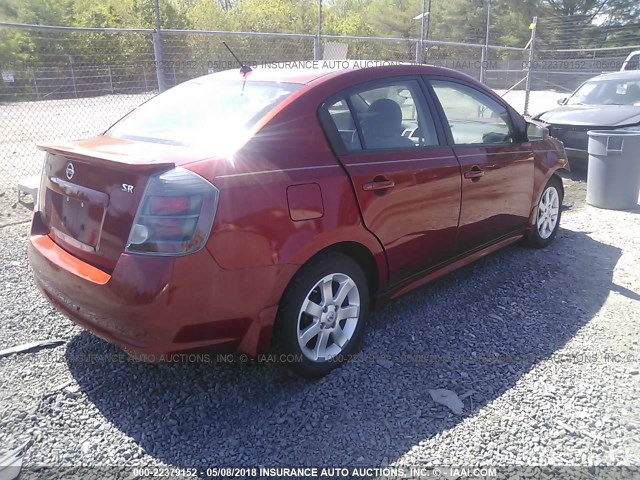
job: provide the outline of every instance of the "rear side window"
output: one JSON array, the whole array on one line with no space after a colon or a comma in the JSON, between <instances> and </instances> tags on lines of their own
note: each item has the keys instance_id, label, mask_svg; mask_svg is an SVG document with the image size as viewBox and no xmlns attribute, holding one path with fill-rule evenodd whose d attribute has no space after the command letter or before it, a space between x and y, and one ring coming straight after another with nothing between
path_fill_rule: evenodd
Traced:
<instances>
[{"instance_id":1,"label":"rear side window","mask_svg":"<svg viewBox=\"0 0 640 480\"><path fill-rule=\"evenodd\" d=\"M624 66L623 70L639 70L640 68L640 54L633 54L635 55L630 55L628 59L624 61Z\"/></svg>"},{"instance_id":2,"label":"rear side window","mask_svg":"<svg viewBox=\"0 0 640 480\"><path fill-rule=\"evenodd\" d=\"M347 151L350 152L358 151L362 149L358 134L356 129L354 120L346 100L343 98L330 105L327 108L329 115L338 132Z\"/></svg>"},{"instance_id":3,"label":"rear side window","mask_svg":"<svg viewBox=\"0 0 640 480\"><path fill-rule=\"evenodd\" d=\"M509 144L514 143L514 130L510 116L506 108L485 94L471 87L454 82L438 80L432 80L431 84L443 109L450 128L454 143L458 145L475 144Z\"/></svg>"},{"instance_id":4,"label":"rear side window","mask_svg":"<svg viewBox=\"0 0 640 480\"><path fill-rule=\"evenodd\" d=\"M359 132L362 138L363 148L368 150L385 149L407 149L438 145L438 141L434 121L427 107L418 83L414 81L405 81L366 88L351 95L350 100L356 112Z\"/></svg>"},{"instance_id":5,"label":"rear side window","mask_svg":"<svg viewBox=\"0 0 640 480\"><path fill-rule=\"evenodd\" d=\"M348 153L366 150L400 150L439 145L435 124L418 83L413 80L394 83L380 83L332 101L321 110L321 117L325 129L334 148L341 142Z\"/></svg>"}]
</instances>

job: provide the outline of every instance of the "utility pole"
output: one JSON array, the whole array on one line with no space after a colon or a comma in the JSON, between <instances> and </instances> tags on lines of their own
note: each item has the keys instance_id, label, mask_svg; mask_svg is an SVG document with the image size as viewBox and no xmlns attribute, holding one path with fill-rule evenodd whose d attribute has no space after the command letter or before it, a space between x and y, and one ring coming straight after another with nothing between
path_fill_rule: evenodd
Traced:
<instances>
[{"instance_id":1,"label":"utility pole","mask_svg":"<svg viewBox=\"0 0 640 480\"><path fill-rule=\"evenodd\" d=\"M488 0L487 5L486 28L485 41L484 45L482 49L482 53L480 73L480 80L482 83L486 83L486 72L488 60L488 50L490 30L490 23L491 7L490 0Z\"/></svg>"},{"instance_id":2,"label":"utility pole","mask_svg":"<svg viewBox=\"0 0 640 480\"><path fill-rule=\"evenodd\" d=\"M421 30L419 46L420 48L419 63L422 64L424 63L424 51L425 43L424 45L425 38L426 16L427 16L426 9L426 1L428 0L423 0L422 12L421 25Z\"/></svg>"},{"instance_id":3,"label":"utility pole","mask_svg":"<svg viewBox=\"0 0 640 480\"><path fill-rule=\"evenodd\" d=\"M160 12L159 7L159 0L155 0L155 4L154 8L155 14L155 29L152 35L153 37L154 57L155 61L158 89L160 93L166 90L166 86L164 78L163 63L163 54L161 36L160 32L161 28Z\"/></svg>"},{"instance_id":4,"label":"utility pole","mask_svg":"<svg viewBox=\"0 0 640 480\"><path fill-rule=\"evenodd\" d=\"M322 59L321 45L322 25L323 21L322 12L322 0L318 0L318 4L317 27L317 33L316 37L314 41L314 60L318 61Z\"/></svg>"},{"instance_id":5,"label":"utility pole","mask_svg":"<svg viewBox=\"0 0 640 480\"><path fill-rule=\"evenodd\" d=\"M416 63L423 64L425 59L424 55L426 44L426 40L428 37L429 21L431 5L431 0L428 0L428 7L427 4L427 0L423 0L422 13L414 18L414 20L420 19L421 21L420 39L419 40L416 51Z\"/></svg>"},{"instance_id":6,"label":"utility pole","mask_svg":"<svg viewBox=\"0 0 640 480\"><path fill-rule=\"evenodd\" d=\"M426 50L426 43L428 39L429 33L430 24L431 4L431 0L428 0L428 5L426 14L425 37L424 35L425 48Z\"/></svg>"},{"instance_id":7,"label":"utility pole","mask_svg":"<svg viewBox=\"0 0 640 480\"><path fill-rule=\"evenodd\" d=\"M528 115L529 100L530 96L531 82L531 73L533 69L534 59L535 45L537 25L538 17L534 15L533 21L529 27L532 31L530 43L529 48L529 58L528 60L525 93L524 115Z\"/></svg>"}]
</instances>

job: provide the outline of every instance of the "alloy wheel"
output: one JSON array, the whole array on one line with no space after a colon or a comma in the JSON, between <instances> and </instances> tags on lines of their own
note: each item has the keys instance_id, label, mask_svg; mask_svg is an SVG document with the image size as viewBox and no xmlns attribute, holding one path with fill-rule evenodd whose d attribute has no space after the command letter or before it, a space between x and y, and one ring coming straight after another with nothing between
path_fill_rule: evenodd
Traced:
<instances>
[{"instance_id":1,"label":"alloy wheel","mask_svg":"<svg viewBox=\"0 0 640 480\"><path fill-rule=\"evenodd\" d=\"M538 233L542 239L546 239L550 237L555 229L558 221L559 209L560 209L558 192L555 186L548 186L543 193L538 207L537 224Z\"/></svg>"},{"instance_id":2,"label":"alloy wheel","mask_svg":"<svg viewBox=\"0 0 640 480\"><path fill-rule=\"evenodd\" d=\"M332 273L319 280L308 293L303 302L298 316L297 327L298 344L303 354L310 360L316 362L325 362L342 353L345 347L354 335L360 316L360 294L357 286L353 279L346 274L338 273Z\"/></svg>"}]
</instances>

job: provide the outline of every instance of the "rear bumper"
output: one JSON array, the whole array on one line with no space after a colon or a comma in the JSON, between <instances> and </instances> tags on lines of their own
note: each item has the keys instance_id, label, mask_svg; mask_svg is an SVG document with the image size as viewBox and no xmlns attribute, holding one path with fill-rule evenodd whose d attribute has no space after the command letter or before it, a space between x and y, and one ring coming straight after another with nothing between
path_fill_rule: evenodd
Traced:
<instances>
[{"instance_id":1,"label":"rear bumper","mask_svg":"<svg viewBox=\"0 0 640 480\"><path fill-rule=\"evenodd\" d=\"M122 254L111 275L80 260L60 247L38 228L39 215L36 211L28 251L36 283L49 301L59 310L79 325L142 360L156 362L167 360L169 354L212 349L228 352L240 352L254 355L268 348L279 299L278 286L286 276L287 267L275 266L238 270L224 270L215 261L206 249L184 257L163 257Z\"/></svg>"}]
</instances>

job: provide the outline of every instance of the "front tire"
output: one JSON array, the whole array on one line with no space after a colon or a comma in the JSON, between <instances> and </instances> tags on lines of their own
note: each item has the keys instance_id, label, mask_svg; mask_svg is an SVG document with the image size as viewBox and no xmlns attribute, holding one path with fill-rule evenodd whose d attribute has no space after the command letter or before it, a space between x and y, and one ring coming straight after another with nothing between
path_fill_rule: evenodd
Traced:
<instances>
[{"instance_id":1,"label":"front tire","mask_svg":"<svg viewBox=\"0 0 640 480\"><path fill-rule=\"evenodd\" d=\"M561 210L563 198L563 190L561 181L558 177L552 176L546 185L538 203L535 220L525 240L525 244L530 247L537 248L544 248L553 242L558 231L561 217Z\"/></svg>"},{"instance_id":2,"label":"front tire","mask_svg":"<svg viewBox=\"0 0 640 480\"><path fill-rule=\"evenodd\" d=\"M357 351L364 329L370 302L368 281L361 267L349 257L337 252L330 252L313 259L300 270L283 296L278 316L278 332L283 352L294 359L289 364L290 368L301 376L308 378L320 378L341 364Z\"/></svg>"}]
</instances>

